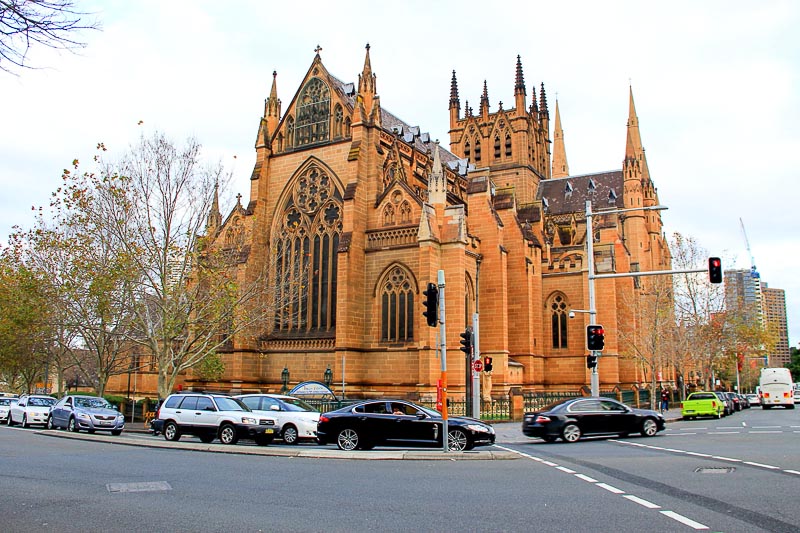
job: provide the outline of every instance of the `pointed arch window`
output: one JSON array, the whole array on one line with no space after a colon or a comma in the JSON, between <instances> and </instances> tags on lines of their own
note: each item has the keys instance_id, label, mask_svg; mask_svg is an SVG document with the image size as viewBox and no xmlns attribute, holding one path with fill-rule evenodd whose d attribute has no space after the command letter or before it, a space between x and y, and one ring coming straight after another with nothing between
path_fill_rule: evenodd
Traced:
<instances>
[{"instance_id":1,"label":"pointed arch window","mask_svg":"<svg viewBox=\"0 0 800 533\"><path fill-rule=\"evenodd\" d=\"M464 147L464 154L465 160L466 158L468 162L472 162L471 157L471 146L469 141L466 141Z\"/></svg>"},{"instance_id":2,"label":"pointed arch window","mask_svg":"<svg viewBox=\"0 0 800 533\"><path fill-rule=\"evenodd\" d=\"M501 146L500 137L496 136L494 140L494 158L496 159L500 159L501 155Z\"/></svg>"},{"instance_id":3,"label":"pointed arch window","mask_svg":"<svg viewBox=\"0 0 800 533\"><path fill-rule=\"evenodd\" d=\"M403 201L399 208L400 214L400 223L411 223L411 204L407 201Z\"/></svg>"},{"instance_id":4,"label":"pointed arch window","mask_svg":"<svg viewBox=\"0 0 800 533\"><path fill-rule=\"evenodd\" d=\"M286 148L293 148L295 125L294 119L291 115L287 120L286 133L287 131L286 142Z\"/></svg>"},{"instance_id":5,"label":"pointed arch window","mask_svg":"<svg viewBox=\"0 0 800 533\"><path fill-rule=\"evenodd\" d=\"M555 349L563 349L568 347L568 331L567 324L569 308L566 298L563 294L557 294L550 300L549 310L551 314L551 325L552 347Z\"/></svg>"},{"instance_id":6,"label":"pointed arch window","mask_svg":"<svg viewBox=\"0 0 800 533\"><path fill-rule=\"evenodd\" d=\"M481 161L481 148L480 141L479 139L475 139L474 147L475 158L475 162L478 163Z\"/></svg>"},{"instance_id":7,"label":"pointed arch window","mask_svg":"<svg viewBox=\"0 0 800 533\"><path fill-rule=\"evenodd\" d=\"M387 204L383 211L383 225L386 226L395 225L395 210L392 204Z\"/></svg>"},{"instance_id":8,"label":"pointed arch window","mask_svg":"<svg viewBox=\"0 0 800 533\"><path fill-rule=\"evenodd\" d=\"M333 130L334 138L339 138L342 136L343 126L343 111L341 105L337 104L334 109L334 125Z\"/></svg>"},{"instance_id":9,"label":"pointed arch window","mask_svg":"<svg viewBox=\"0 0 800 533\"><path fill-rule=\"evenodd\" d=\"M512 155L512 141L510 135L507 134L505 138L505 156L507 157L511 157Z\"/></svg>"},{"instance_id":10,"label":"pointed arch window","mask_svg":"<svg viewBox=\"0 0 800 533\"><path fill-rule=\"evenodd\" d=\"M326 84L318 78L311 78L300 91L296 108L295 146L301 146L315 143L329 139L330 108L330 92Z\"/></svg>"},{"instance_id":11,"label":"pointed arch window","mask_svg":"<svg viewBox=\"0 0 800 533\"><path fill-rule=\"evenodd\" d=\"M342 231L342 195L331 176L321 167L311 164L302 171L294 182L293 189L276 217L276 228L271 249L275 256L275 272L274 305L275 309L274 334L286 336L304 336L327 333L334 329L336 322L337 266L337 252Z\"/></svg>"},{"instance_id":12,"label":"pointed arch window","mask_svg":"<svg viewBox=\"0 0 800 533\"><path fill-rule=\"evenodd\" d=\"M415 313L414 306L414 295L416 288L409 273L403 268L399 266L394 266L389 271L381 285L380 299L381 303L381 340L387 342L404 342L413 340L414 320Z\"/></svg>"}]
</instances>

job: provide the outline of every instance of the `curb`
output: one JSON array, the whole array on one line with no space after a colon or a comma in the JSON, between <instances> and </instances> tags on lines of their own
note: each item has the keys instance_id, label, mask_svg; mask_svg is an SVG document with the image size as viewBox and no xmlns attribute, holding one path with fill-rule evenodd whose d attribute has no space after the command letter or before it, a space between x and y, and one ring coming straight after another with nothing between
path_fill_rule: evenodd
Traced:
<instances>
[{"instance_id":1,"label":"curb","mask_svg":"<svg viewBox=\"0 0 800 533\"><path fill-rule=\"evenodd\" d=\"M488 449L446 453L442 451L401 449L395 450L371 450L350 452L327 448L310 448L290 449L267 446L246 446L184 442L174 442L163 440L144 441L139 439L126 438L124 434L119 436L73 433L56 430L42 430L37 433L48 437L97 442L120 445L217 453L282 457L296 457L320 459L383 460L510 460L520 458L515 454L501 450ZM146 433L134 430L135 433Z\"/></svg>"}]
</instances>

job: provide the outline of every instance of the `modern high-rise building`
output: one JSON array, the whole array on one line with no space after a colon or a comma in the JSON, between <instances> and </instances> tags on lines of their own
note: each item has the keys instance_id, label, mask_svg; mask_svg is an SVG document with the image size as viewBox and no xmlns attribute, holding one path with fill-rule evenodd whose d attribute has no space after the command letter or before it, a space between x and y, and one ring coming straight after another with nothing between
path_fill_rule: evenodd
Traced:
<instances>
[{"instance_id":1,"label":"modern high-rise building","mask_svg":"<svg viewBox=\"0 0 800 533\"><path fill-rule=\"evenodd\" d=\"M768 329L776 333L778 337L778 341L769 361L770 366L786 366L791 360L788 332L788 328L785 295L785 290L776 288L769 288L765 282L762 289L763 299L763 306Z\"/></svg>"},{"instance_id":2,"label":"modern high-rise building","mask_svg":"<svg viewBox=\"0 0 800 533\"><path fill-rule=\"evenodd\" d=\"M749 314L763 326L765 325L764 318L764 307L762 292L762 286L759 273L753 269L737 269L725 271L724 277L725 295L725 307L729 310L739 309L744 310Z\"/></svg>"}]
</instances>

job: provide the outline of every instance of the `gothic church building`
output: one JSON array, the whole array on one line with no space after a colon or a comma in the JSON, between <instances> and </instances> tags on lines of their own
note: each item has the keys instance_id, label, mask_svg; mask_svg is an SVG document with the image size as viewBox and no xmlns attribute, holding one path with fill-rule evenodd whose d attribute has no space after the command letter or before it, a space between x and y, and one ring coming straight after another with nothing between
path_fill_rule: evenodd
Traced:
<instances>
[{"instance_id":1,"label":"gothic church building","mask_svg":"<svg viewBox=\"0 0 800 533\"><path fill-rule=\"evenodd\" d=\"M589 315L569 317L570 309L588 309L587 238L593 238L597 273L625 272L669 269L670 259L658 211L638 211L602 216L602 210L645 207L659 203L642 146L632 94L621 170L570 176L557 101L552 124L544 85L528 93L519 56L516 65L513 108L491 109L485 82L477 111L461 103L455 71L452 76L449 105L450 147L440 146L418 127L409 125L383 107L368 49L357 83L344 83L328 72L318 52L295 94L284 108L278 97L276 74L258 128L248 202L223 216L216 201L206 231L217 249L244 243L236 272L243 280L268 270L271 279L281 281L274 314L248 334L235 335L224 351L225 377L217 384L200 383L188 375L185 386L214 387L224 390L278 392L287 369L291 385L308 380L322 381L327 368L333 373L333 389L353 397L385 396L429 399L435 395L441 367L436 348L438 328L428 327L423 316L423 292L441 269L445 272L446 341L449 395L464 396L465 362L459 336L478 313L480 353L493 358L493 372L483 375L483 397L517 391L577 390L588 385L591 373L586 367L585 329ZM606 328L605 350L599 368L602 390L627 389L643 380L636 363L620 344L619 332L633 327L623 302L635 300L640 287L631 277L596 280L598 319ZM592 204L594 229L586 230L586 201Z\"/></svg>"}]
</instances>

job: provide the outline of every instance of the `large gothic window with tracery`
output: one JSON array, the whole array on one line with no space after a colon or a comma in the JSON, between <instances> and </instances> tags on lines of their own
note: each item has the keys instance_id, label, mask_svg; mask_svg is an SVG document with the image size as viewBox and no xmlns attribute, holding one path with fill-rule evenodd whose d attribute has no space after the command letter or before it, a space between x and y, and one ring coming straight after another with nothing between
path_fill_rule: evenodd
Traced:
<instances>
[{"instance_id":1,"label":"large gothic window with tracery","mask_svg":"<svg viewBox=\"0 0 800 533\"><path fill-rule=\"evenodd\" d=\"M552 346L554 349L567 348L568 339L567 334L567 324L569 309L565 296L561 294L556 294L550 301L549 308L551 315Z\"/></svg>"},{"instance_id":2,"label":"large gothic window with tracery","mask_svg":"<svg viewBox=\"0 0 800 533\"><path fill-rule=\"evenodd\" d=\"M326 84L318 78L311 78L300 92L296 106L295 121L295 146L301 146L327 140L329 139L330 117L330 92Z\"/></svg>"},{"instance_id":3,"label":"large gothic window with tracery","mask_svg":"<svg viewBox=\"0 0 800 533\"><path fill-rule=\"evenodd\" d=\"M302 336L309 334L330 332L336 324L337 251L342 230L342 195L331 176L317 165L311 164L296 179L294 187L283 208L278 214L272 249L276 255L275 268L275 333Z\"/></svg>"},{"instance_id":4,"label":"large gothic window with tracery","mask_svg":"<svg viewBox=\"0 0 800 533\"><path fill-rule=\"evenodd\" d=\"M403 342L413 340L414 314L414 296L415 288L410 276L406 270L396 265L387 274L382 284L380 293L381 303L381 340L389 342Z\"/></svg>"}]
</instances>

